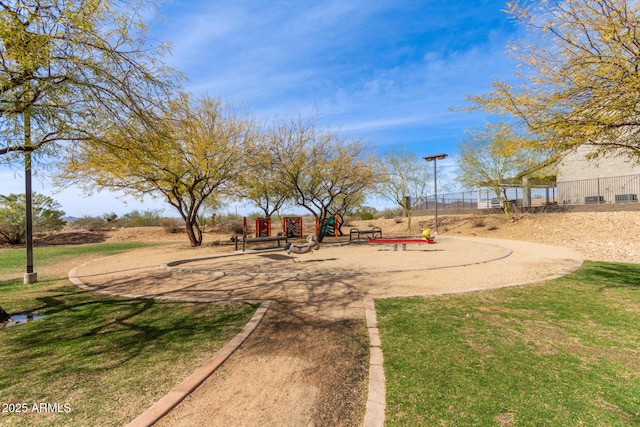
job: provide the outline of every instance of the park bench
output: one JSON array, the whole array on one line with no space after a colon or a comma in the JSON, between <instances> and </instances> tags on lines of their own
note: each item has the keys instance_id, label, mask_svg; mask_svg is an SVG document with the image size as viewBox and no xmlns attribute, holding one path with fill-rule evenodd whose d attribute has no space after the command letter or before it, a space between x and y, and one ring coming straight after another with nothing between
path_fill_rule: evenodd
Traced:
<instances>
[{"instance_id":1,"label":"park bench","mask_svg":"<svg viewBox=\"0 0 640 427\"><path fill-rule=\"evenodd\" d=\"M362 230L361 230L357 228L351 228L349 237L350 241L354 240L353 237L355 235L356 236L356 240L360 240L361 239L361 235L367 236L371 236L371 238L376 238L376 234L380 238L382 238L382 232L380 227L372 227L372 229Z\"/></svg>"},{"instance_id":2,"label":"park bench","mask_svg":"<svg viewBox=\"0 0 640 427\"><path fill-rule=\"evenodd\" d=\"M255 243L270 242L276 242L277 246L281 246L280 242L282 241L285 243L289 242L287 236L281 235L277 236L263 237L244 237L241 235L237 235L235 238L235 250L238 250L238 243L242 241L242 251L244 252L247 244Z\"/></svg>"}]
</instances>

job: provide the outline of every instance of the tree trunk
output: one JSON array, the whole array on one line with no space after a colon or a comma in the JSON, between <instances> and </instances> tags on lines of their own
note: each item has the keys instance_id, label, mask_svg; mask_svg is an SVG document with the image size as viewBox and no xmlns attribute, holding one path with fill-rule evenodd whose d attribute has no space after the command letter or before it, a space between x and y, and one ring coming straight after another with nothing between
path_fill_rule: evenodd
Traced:
<instances>
[{"instance_id":1,"label":"tree trunk","mask_svg":"<svg viewBox=\"0 0 640 427\"><path fill-rule=\"evenodd\" d=\"M339 236L344 236L344 234L342 230L342 227L345 221L344 222L344 218L342 214L337 214L337 215L339 219L338 223L336 224L336 228L337 226Z\"/></svg>"},{"instance_id":2,"label":"tree trunk","mask_svg":"<svg viewBox=\"0 0 640 427\"><path fill-rule=\"evenodd\" d=\"M503 192L500 198L502 199L503 205L503 210L505 214L510 221L513 221L513 209L511 204L508 199L506 189L503 189Z\"/></svg>"},{"instance_id":3,"label":"tree trunk","mask_svg":"<svg viewBox=\"0 0 640 427\"><path fill-rule=\"evenodd\" d=\"M190 241L192 247L197 247L201 246L202 242L202 233L199 227L195 221L185 220L185 225L186 231Z\"/></svg>"},{"instance_id":4,"label":"tree trunk","mask_svg":"<svg viewBox=\"0 0 640 427\"><path fill-rule=\"evenodd\" d=\"M0 306L0 323L8 321L10 318L9 314Z\"/></svg>"},{"instance_id":5,"label":"tree trunk","mask_svg":"<svg viewBox=\"0 0 640 427\"><path fill-rule=\"evenodd\" d=\"M323 225L325 218L326 215L321 215L320 217L316 216L316 221L318 221L318 224L319 226L317 238L318 238L318 242L321 243L323 242L324 235L323 230Z\"/></svg>"}]
</instances>

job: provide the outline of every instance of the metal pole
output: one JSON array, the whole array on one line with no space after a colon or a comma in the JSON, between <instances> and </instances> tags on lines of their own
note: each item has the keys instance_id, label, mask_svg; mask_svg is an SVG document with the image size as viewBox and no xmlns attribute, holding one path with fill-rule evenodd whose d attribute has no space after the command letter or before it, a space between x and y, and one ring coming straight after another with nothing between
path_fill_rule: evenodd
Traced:
<instances>
[{"instance_id":1,"label":"metal pole","mask_svg":"<svg viewBox=\"0 0 640 427\"><path fill-rule=\"evenodd\" d=\"M435 206L435 234L439 233L438 232L438 206L437 187L437 170L436 166L437 162L437 158L434 158L434 184Z\"/></svg>"},{"instance_id":2,"label":"metal pole","mask_svg":"<svg viewBox=\"0 0 640 427\"><path fill-rule=\"evenodd\" d=\"M28 108L24 111L24 125L25 147L28 149L25 152L25 174L26 228L25 242L26 244L26 270L23 282L25 284L29 284L37 282L37 273L34 272L33 251L33 235L32 198L32 171L31 153L29 150L31 144L30 125L30 112Z\"/></svg>"},{"instance_id":3,"label":"metal pole","mask_svg":"<svg viewBox=\"0 0 640 427\"><path fill-rule=\"evenodd\" d=\"M438 210L437 187L437 167L436 165L437 159L443 160L446 156L447 158L447 154L440 154L436 155L423 157L427 162L432 161L434 162L434 186L435 208L435 222L434 226L435 234L439 233L438 232Z\"/></svg>"}]
</instances>

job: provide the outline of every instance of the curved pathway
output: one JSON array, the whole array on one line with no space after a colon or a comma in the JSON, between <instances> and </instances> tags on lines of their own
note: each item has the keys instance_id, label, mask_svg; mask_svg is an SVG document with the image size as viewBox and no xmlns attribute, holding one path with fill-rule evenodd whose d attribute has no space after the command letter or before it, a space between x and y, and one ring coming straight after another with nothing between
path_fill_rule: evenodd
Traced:
<instances>
[{"instance_id":1,"label":"curved pathway","mask_svg":"<svg viewBox=\"0 0 640 427\"><path fill-rule=\"evenodd\" d=\"M370 384L365 426L383 425L384 416L384 377L373 299L390 297L464 292L530 283L564 275L580 266L582 261L579 255L570 249L528 242L483 239L450 238L440 236L435 245L407 245L405 252L400 246L364 244L337 246L324 245L321 249L310 254L292 257L281 251L222 254L219 248L188 249L181 252L169 247L149 248L97 260L81 265L70 272L70 278L74 283L94 291L133 297L157 298L190 301L242 300L254 302L272 300L299 316L327 321L366 318L370 341ZM296 406L300 400L311 398L317 391L301 390L299 396L293 398L291 407L302 411L286 418L288 425L304 422L309 415ZM202 423L197 414L187 412L179 417L183 426L195 421ZM260 375L275 375L272 384L278 384L280 373L261 370ZM249 398L238 390L226 390L237 399ZM287 399L287 396L273 397L251 395L251 399ZM286 390L273 389L273 393L287 394ZM291 380L299 371L284 376ZM220 421L226 415L221 409Z\"/></svg>"}]
</instances>

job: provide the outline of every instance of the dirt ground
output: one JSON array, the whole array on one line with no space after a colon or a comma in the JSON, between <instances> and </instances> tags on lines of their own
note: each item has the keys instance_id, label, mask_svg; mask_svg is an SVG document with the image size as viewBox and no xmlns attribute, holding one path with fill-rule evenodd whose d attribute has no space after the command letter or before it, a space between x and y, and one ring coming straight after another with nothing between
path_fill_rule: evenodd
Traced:
<instances>
[{"instance_id":1,"label":"dirt ground","mask_svg":"<svg viewBox=\"0 0 640 427\"><path fill-rule=\"evenodd\" d=\"M291 257L282 251L234 255L229 233L206 233L203 248L191 249L184 234L167 234L159 228L113 230L93 239L113 241L142 240L172 242L163 246L137 250L133 254L118 255L87 263L78 268L78 278L96 289L127 295L150 295L179 298L199 297L217 300L276 301L262 323L232 357L190 396L158 423L162 426L219 425L274 426L361 426L367 395L368 371L368 342L363 313L363 298L458 292L531 282L565 273L578 266L582 259L609 261L640 262L640 212L572 213L551 213L518 216L514 223L499 215L441 215L435 245L408 245L407 250L393 250L391 245L371 245L329 246L329 238L317 252ZM433 228L433 217L413 217L414 228L408 231L406 219L383 219L351 222L342 229L381 227L384 237L409 235L418 236L422 227ZM162 263L190 258L198 260L162 269Z\"/></svg>"},{"instance_id":2,"label":"dirt ground","mask_svg":"<svg viewBox=\"0 0 640 427\"><path fill-rule=\"evenodd\" d=\"M439 215L439 233L448 236L461 236L530 241L572 248L582 254L586 260L640 263L640 207L639 210L612 212L563 212L531 214L516 214L514 223L509 221L502 214L482 215ZM158 241L188 242L184 234L168 234L160 227L145 227L143 228L126 228L102 232L87 233L89 232L68 233L64 235L64 243L72 242L145 240ZM347 235L350 227L355 227L367 229L376 226L381 227L385 236L419 235L422 227L433 229L434 217L430 215L412 217L412 230L407 230L407 218L394 219L350 220L342 229ZM203 245L230 244L231 232L216 229L205 233ZM58 238L53 235L48 241L57 242Z\"/></svg>"}]
</instances>

